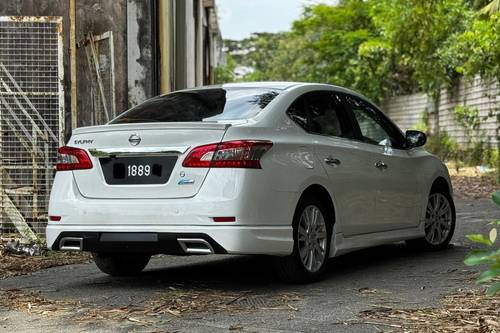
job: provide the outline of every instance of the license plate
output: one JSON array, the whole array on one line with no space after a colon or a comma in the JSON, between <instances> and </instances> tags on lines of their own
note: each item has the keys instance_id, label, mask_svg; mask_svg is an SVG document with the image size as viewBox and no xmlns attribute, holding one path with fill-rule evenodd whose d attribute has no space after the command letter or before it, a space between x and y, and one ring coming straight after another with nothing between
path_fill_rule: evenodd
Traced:
<instances>
[{"instance_id":1,"label":"license plate","mask_svg":"<svg viewBox=\"0 0 500 333\"><path fill-rule=\"evenodd\" d=\"M100 161L104 176L107 184L114 185L154 184L163 184L167 183L177 160L177 156L156 156L152 157L123 157L101 158Z\"/></svg>"}]
</instances>

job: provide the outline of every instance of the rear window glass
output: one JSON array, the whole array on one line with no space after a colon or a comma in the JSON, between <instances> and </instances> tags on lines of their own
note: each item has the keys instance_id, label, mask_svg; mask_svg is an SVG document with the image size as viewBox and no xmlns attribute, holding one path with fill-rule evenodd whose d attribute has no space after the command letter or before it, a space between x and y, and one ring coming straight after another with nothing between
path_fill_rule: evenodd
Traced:
<instances>
[{"instance_id":1,"label":"rear window glass","mask_svg":"<svg viewBox=\"0 0 500 333\"><path fill-rule=\"evenodd\" d=\"M159 122L182 122L205 121L238 120L253 118L263 110L280 92L274 89L254 88L210 88L176 92L153 98L125 112L110 122L110 124L136 123Z\"/></svg>"}]
</instances>

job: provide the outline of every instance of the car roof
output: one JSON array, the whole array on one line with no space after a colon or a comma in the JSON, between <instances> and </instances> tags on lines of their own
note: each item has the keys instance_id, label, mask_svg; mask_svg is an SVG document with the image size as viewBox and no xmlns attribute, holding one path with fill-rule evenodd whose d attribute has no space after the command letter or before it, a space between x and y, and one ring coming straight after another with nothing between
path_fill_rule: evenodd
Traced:
<instances>
[{"instance_id":1,"label":"car roof","mask_svg":"<svg viewBox=\"0 0 500 333\"><path fill-rule=\"evenodd\" d=\"M312 86L320 90L326 88L331 89L335 91L351 94L362 98L368 100L365 96L362 95L357 92L344 87L334 85L330 84L317 83L295 82L273 81L267 82L252 82L230 83L219 85L216 87L227 88L258 88L280 90L287 90L303 86ZM200 88L206 88L205 86Z\"/></svg>"},{"instance_id":2,"label":"car roof","mask_svg":"<svg viewBox=\"0 0 500 333\"><path fill-rule=\"evenodd\" d=\"M258 81L256 82L240 82L212 85L203 86L181 90L182 91L190 91L202 89L218 88L229 89L238 89L236 88L244 89L259 88L264 89L281 90L283 91L295 88L306 86L314 87L319 90L326 89L349 94L356 96L375 105L375 104L366 97L355 91L343 87L330 84L316 83L297 82L275 81Z\"/></svg>"},{"instance_id":3,"label":"car roof","mask_svg":"<svg viewBox=\"0 0 500 333\"><path fill-rule=\"evenodd\" d=\"M300 85L304 85L304 83L294 82L271 81L266 82L247 82L233 83L229 83L221 85L222 88L263 88L280 90L284 90Z\"/></svg>"}]
</instances>

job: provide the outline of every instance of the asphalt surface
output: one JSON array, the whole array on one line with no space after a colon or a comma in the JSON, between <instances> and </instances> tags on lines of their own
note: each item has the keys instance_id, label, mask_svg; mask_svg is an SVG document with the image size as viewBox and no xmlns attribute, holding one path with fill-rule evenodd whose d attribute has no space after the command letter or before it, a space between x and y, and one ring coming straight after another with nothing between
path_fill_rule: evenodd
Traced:
<instances>
[{"instance_id":1,"label":"asphalt surface","mask_svg":"<svg viewBox=\"0 0 500 333\"><path fill-rule=\"evenodd\" d=\"M264 257L230 256L181 257L163 256L153 259L142 275L130 278L111 278L100 272L93 264L73 265L48 269L29 275L0 280L0 289L20 289L24 292L39 292L47 298L57 300L76 300L84 304L101 308L112 309L148 302L164 292L167 296L172 289L188 292L193 290L224 294L229 293L245 296L234 301L243 304L243 310L209 311L210 307L178 316L166 314L156 318L149 324L139 323L128 320L112 320L108 319L85 321L75 319L77 315L54 315L32 314L27 311L0 308L0 332L217 332L239 331L252 332L379 332L390 328L368 323L359 315L363 311L379 307L406 308L437 306L443 296L460 288L474 287L474 279L478 269L464 266L463 259L472 246L464 235L490 230L485 224L500 215L500 211L490 200L456 200L457 212L457 228L450 248L442 252L424 253L411 251L402 244L394 244L363 250L330 260L324 281L308 285L287 285L279 282L275 277L268 261ZM292 294L297 300L290 303L277 301L281 296Z\"/></svg>"}]
</instances>

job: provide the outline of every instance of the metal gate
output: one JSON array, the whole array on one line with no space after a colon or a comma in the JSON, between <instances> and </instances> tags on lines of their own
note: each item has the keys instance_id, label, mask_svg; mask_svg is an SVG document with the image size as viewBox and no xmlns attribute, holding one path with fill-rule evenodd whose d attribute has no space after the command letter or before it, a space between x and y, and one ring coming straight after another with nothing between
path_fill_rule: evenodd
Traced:
<instances>
[{"instance_id":1,"label":"metal gate","mask_svg":"<svg viewBox=\"0 0 500 333\"><path fill-rule=\"evenodd\" d=\"M63 142L63 119L64 98L62 82L63 76L62 49L62 17L0 17L0 234L17 232L26 238L33 239L35 233L42 233L47 221L48 200L54 173L53 167L57 157L56 150Z\"/></svg>"}]
</instances>

